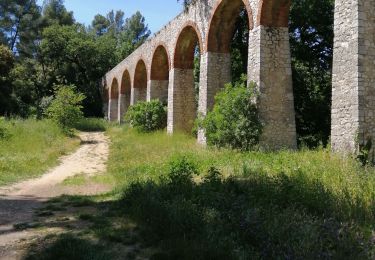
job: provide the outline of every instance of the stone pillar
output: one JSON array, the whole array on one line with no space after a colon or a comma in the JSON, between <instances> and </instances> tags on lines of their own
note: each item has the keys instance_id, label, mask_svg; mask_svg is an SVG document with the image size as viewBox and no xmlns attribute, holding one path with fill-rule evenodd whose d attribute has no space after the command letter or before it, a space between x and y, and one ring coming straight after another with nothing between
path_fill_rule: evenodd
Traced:
<instances>
[{"instance_id":1,"label":"stone pillar","mask_svg":"<svg viewBox=\"0 0 375 260\"><path fill-rule=\"evenodd\" d=\"M167 80L149 80L148 84L147 97L147 101L149 101L153 99L158 99L162 102L167 103L168 101L168 93L169 81Z\"/></svg>"},{"instance_id":2,"label":"stone pillar","mask_svg":"<svg viewBox=\"0 0 375 260\"><path fill-rule=\"evenodd\" d=\"M280 149L284 148L293 149L297 148L296 135L294 101L292 80L291 60L288 27L272 27L258 26L250 31L249 44L248 81L256 81L260 94L258 101L260 115L264 124L264 131L261 140L261 146L267 149Z\"/></svg>"},{"instance_id":3,"label":"stone pillar","mask_svg":"<svg viewBox=\"0 0 375 260\"><path fill-rule=\"evenodd\" d=\"M109 121L114 122L116 122L118 119L118 99L109 99L109 112L108 117Z\"/></svg>"},{"instance_id":4,"label":"stone pillar","mask_svg":"<svg viewBox=\"0 0 375 260\"><path fill-rule=\"evenodd\" d=\"M103 106L102 110L103 108L104 119L107 120L109 119L108 115L109 111L109 102L104 101L103 104Z\"/></svg>"},{"instance_id":5,"label":"stone pillar","mask_svg":"<svg viewBox=\"0 0 375 260\"><path fill-rule=\"evenodd\" d=\"M375 0L336 0L335 7L335 33L334 46L332 100L332 113L331 138L333 151L345 153L354 153L358 151L361 145L366 144L370 139L374 145L375 137L375 25ZM370 159L374 159L372 154Z\"/></svg>"},{"instance_id":6,"label":"stone pillar","mask_svg":"<svg viewBox=\"0 0 375 260\"><path fill-rule=\"evenodd\" d=\"M205 117L209 111L213 108L216 94L223 88L225 84L231 82L231 58L229 53L217 53L207 52L201 55L200 78L199 98L198 109L198 116ZM205 134L203 129L199 129L198 134L198 143L202 144L206 144Z\"/></svg>"},{"instance_id":7,"label":"stone pillar","mask_svg":"<svg viewBox=\"0 0 375 260\"><path fill-rule=\"evenodd\" d=\"M118 105L119 109L118 110L118 119L119 123L121 123L123 122L123 118L125 114L128 107L126 95L124 94L120 94L119 96Z\"/></svg>"},{"instance_id":8,"label":"stone pillar","mask_svg":"<svg viewBox=\"0 0 375 260\"><path fill-rule=\"evenodd\" d=\"M147 88L133 88L132 97L132 105L134 105L139 102L142 101L146 101L147 99Z\"/></svg>"},{"instance_id":9,"label":"stone pillar","mask_svg":"<svg viewBox=\"0 0 375 260\"><path fill-rule=\"evenodd\" d=\"M170 70L170 77L168 93L168 123L167 130L169 134L179 130L190 133L194 124L196 117L196 106L194 84L194 73L192 69L178 69L174 68Z\"/></svg>"}]
</instances>

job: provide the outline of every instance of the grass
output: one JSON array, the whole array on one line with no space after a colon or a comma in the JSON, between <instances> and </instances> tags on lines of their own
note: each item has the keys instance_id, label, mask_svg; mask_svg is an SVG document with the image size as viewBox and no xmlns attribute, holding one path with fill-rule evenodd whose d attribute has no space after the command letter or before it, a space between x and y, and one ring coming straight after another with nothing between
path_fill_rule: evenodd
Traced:
<instances>
[{"instance_id":1,"label":"grass","mask_svg":"<svg viewBox=\"0 0 375 260\"><path fill-rule=\"evenodd\" d=\"M147 256L153 259L373 259L375 254L375 168L361 167L359 163L349 158L343 158L324 149L293 152L285 151L274 153L253 152L244 153L222 149L204 149L197 144L194 138L180 134L169 136L164 133L140 134L131 129L111 126L107 131L112 140L107 174L104 181L115 185L114 191L106 196L91 198L75 196L69 199L74 204L91 200L90 205L98 208L98 214L90 218L91 228L82 232L93 237L85 242L99 241L108 246L141 243L144 248L153 248ZM52 251L41 250L38 254L42 256Z\"/></svg>"},{"instance_id":2,"label":"grass","mask_svg":"<svg viewBox=\"0 0 375 260\"><path fill-rule=\"evenodd\" d=\"M96 118L85 118L79 121L75 124L75 128L80 131L89 132L100 132L105 131L107 127L107 123L104 119Z\"/></svg>"},{"instance_id":3,"label":"grass","mask_svg":"<svg viewBox=\"0 0 375 260\"><path fill-rule=\"evenodd\" d=\"M71 138L66 137L56 125L51 122L46 120L40 121L30 119L28 120L12 120L8 121L2 120L0 123L0 127L5 130L5 134L0 140L0 186L5 185L41 175L52 166L56 165L59 157L73 151L79 144L79 139Z\"/></svg>"}]
</instances>

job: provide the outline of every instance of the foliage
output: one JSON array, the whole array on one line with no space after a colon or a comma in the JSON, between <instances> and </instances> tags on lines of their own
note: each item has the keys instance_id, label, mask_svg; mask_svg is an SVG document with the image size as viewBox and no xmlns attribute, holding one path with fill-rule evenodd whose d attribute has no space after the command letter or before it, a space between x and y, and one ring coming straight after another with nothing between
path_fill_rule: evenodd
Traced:
<instances>
[{"instance_id":1,"label":"foliage","mask_svg":"<svg viewBox=\"0 0 375 260\"><path fill-rule=\"evenodd\" d=\"M104 119L98 118L83 118L74 123L74 128L80 131L91 132L98 132L105 131L107 127L107 123Z\"/></svg>"},{"instance_id":2,"label":"foliage","mask_svg":"<svg viewBox=\"0 0 375 260\"><path fill-rule=\"evenodd\" d=\"M44 0L42 14L43 12L43 17L44 21L43 22L49 26L54 24L63 25L73 25L75 21L74 17L73 16L73 12L69 11L67 11L64 5L64 0Z\"/></svg>"},{"instance_id":3,"label":"foliage","mask_svg":"<svg viewBox=\"0 0 375 260\"><path fill-rule=\"evenodd\" d=\"M0 45L0 80L2 80L4 79L2 78L7 76L14 65L15 59L12 53L6 46L2 45Z\"/></svg>"},{"instance_id":4,"label":"foliage","mask_svg":"<svg viewBox=\"0 0 375 260\"><path fill-rule=\"evenodd\" d=\"M72 235L68 234L59 235L53 235L47 236L43 242L43 248L40 247L40 244L33 244L34 251L28 253L25 259L28 260L50 260L54 259L59 260L65 259L78 260L96 260L113 259L111 254L107 252L105 246L100 246L96 243L93 243L81 238L78 238Z\"/></svg>"},{"instance_id":5,"label":"foliage","mask_svg":"<svg viewBox=\"0 0 375 260\"><path fill-rule=\"evenodd\" d=\"M55 99L51 103L47 110L48 116L60 126L64 133L70 135L74 134L72 129L75 125L77 121L82 120L83 116L81 103L85 99L84 95L80 93L76 93L75 87L72 85L55 85L56 92Z\"/></svg>"},{"instance_id":6,"label":"foliage","mask_svg":"<svg viewBox=\"0 0 375 260\"><path fill-rule=\"evenodd\" d=\"M125 121L129 123L139 131L142 132L150 132L165 128L167 123L167 109L161 101L157 100L152 100L149 102L140 102L130 107L128 111L125 116Z\"/></svg>"},{"instance_id":7,"label":"foliage","mask_svg":"<svg viewBox=\"0 0 375 260\"><path fill-rule=\"evenodd\" d=\"M127 18L124 25L124 29L119 33L118 38L118 46L117 50L118 56L121 60L125 58L131 54L134 50L144 43L146 39L150 36L151 33L146 23L145 24L145 19L140 12L137 12L129 18Z\"/></svg>"},{"instance_id":8,"label":"foliage","mask_svg":"<svg viewBox=\"0 0 375 260\"><path fill-rule=\"evenodd\" d=\"M255 84L251 84L250 87L246 87L244 83L238 83L235 85L227 84L223 90L216 95L215 100L215 104L213 110L207 114L206 118L203 121L202 125L205 130L207 141L210 145L214 145L220 147L228 147L243 150L251 150L258 144L260 136L262 132L262 124L259 116L258 109L255 103L257 97Z\"/></svg>"},{"instance_id":9,"label":"foliage","mask_svg":"<svg viewBox=\"0 0 375 260\"><path fill-rule=\"evenodd\" d=\"M58 158L74 150L79 144L78 139L73 139L66 137L55 123L47 120L34 120L30 119L26 120L4 120L0 119L0 128L6 129L6 139L0 138L0 186L1 186L42 175L47 170L58 163Z\"/></svg>"},{"instance_id":10,"label":"foliage","mask_svg":"<svg viewBox=\"0 0 375 260\"><path fill-rule=\"evenodd\" d=\"M320 144L327 145L330 133L331 117L331 101L332 77L331 79L333 48L333 22L334 0L328 0L318 1L310 0L292 2L290 17L290 38L292 61L294 94L296 114L297 133L299 143L314 147Z\"/></svg>"},{"instance_id":11,"label":"foliage","mask_svg":"<svg viewBox=\"0 0 375 260\"><path fill-rule=\"evenodd\" d=\"M177 157L177 158L173 160L169 163L170 167L169 171L168 176L172 184L180 185L189 184L191 181L193 176L197 174L198 172L197 166L195 165L193 161L185 157Z\"/></svg>"},{"instance_id":12,"label":"foliage","mask_svg":"<svg viewBox=\"0 0 375 260\"><path fill-rule=\"evenodd\" d=\"M35 0L4 0L0 2L0 10L2 10L0 13L0 42L7 45L11 51L16 52L16 50L22 53L26 47L31 47L34 43L33 38L37 32L37 28L40 24L40 9L37 5Z\"/></svg>"},{"instance_id":13,"label":"foliage","mask_svg":"<svg viewBox=\"0 0 375 260\"><path fill-rule=\"evenodd\" d=\"M163 133L139 134L132 130L124 131L120 128L112 128L109 133L113 141L108 167L108 174L113 176L116 187L114 198L118 197L117 193L124 187L123 199L115 209L110 209L109 215L135 221L140 231L139 239L146 245L159 248L155 255L162 259L228 259L277 258L281 255L293 259L338 258L372 259L375 247L372 233L375 216L374 200L375 177L373 168L363 168L353 160L347 160L333 154L326 150L292 152L266 153L257 152L245 153L227 150L201 149L194 139L181 135L168 136ZM184 158L198 170L199 175L180 185L170 181L171 163L169 158L176 158L171 161L177 166ZM123 158L128 158L127 163L123 164Z\"/></svg>"},{"instance_id":14,"label":"foliage","mask_svg":"<svg viewBox=\"0 0 375 260\"><path fill-rule=\"evenodd\" d=\"M14 65L15 59L11 51L5 46L0 44L0 115L3 114L11 109L11 97L12 91L9 74Z\"/></svg>"},{"instance_id":15,"label":"foliage","mask_svg":"<svg viewBox=\"0 0 375 260\"><path fill-rule=\"evenodd\" d=\"M84 93L86 97L82 105L85 116L102 117L102 98L99 90L103 75L129 54L145 40L150 34L144 18L139 12L125 21L123 11L111 11L105 16L97 15L90 28L76 22L72 12L67 10L63 0L45 0L42 7L34 0L5 0L0 2L0 43L8 46L16 58L14 68L6 75L6 80L0 80L0 115L14 115L25 117L33 116L40 118L44 99L54 95L53 84L74 84L80 92Z\"/></svg>"}]
</instances>

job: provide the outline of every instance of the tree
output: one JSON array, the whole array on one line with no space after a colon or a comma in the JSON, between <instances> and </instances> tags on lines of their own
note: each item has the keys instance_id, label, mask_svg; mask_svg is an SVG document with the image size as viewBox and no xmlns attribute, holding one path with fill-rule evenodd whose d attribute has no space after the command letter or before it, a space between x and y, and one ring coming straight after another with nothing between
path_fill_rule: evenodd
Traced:
<instances>
[{"instance_id":1,"label":"tree","mask_svg":"<svg viewBox=\"0 0 375 260\"><path fill-rule=\"evenodd\" d=\"M110 22L105 16L98 14L97 14L92 22L92 27L95 32L97 36L101 36L107 32L109 25L110 27Z\"/></svg>"},{"instance_id":2,"label":"tree","mask_svg":"<svg viewBox=\"0 0 375 260\"><path fill-rule=\"evenodd\" d=\"M7 112L11 112L11 105L12 103L11 98L11 94L12 90L10 81L9 74L14 65L15 60L13 55L9 48L3 45L0 45L0 115L4 115Z\"/></svg>"},{"instance_id":3,"label":"tree","mask_svg":"<svg viewBox=\"0 0 375 260\"><path fill-rule=\"evenodd\" d=\"M75 22L74 15L73 17L73 12L68 12L65 7L64 4L64 0L45 0L43 4L43 17L45 25L51 25L55 24L64 25L73 25Z\"/></svg>"},{"instance_id":4,"label":"tree","mask_svg":"<svg viewBox=\"0 0 375 260\"><path fill-rule=\"evenodd\" d=\"M107 20L109 21L110 25L110 31L115 37L123 30L124 24L124 17L125 13L123 11L119 10L118 9L115 13L112 9L107 15Z\"/></svg>"},{"instance_id":5,"label":"tree","mask_svg":"<svg viewBox=\"0 0 375 260\"><path fill-rule=\"evenodd\" d=\"M21 45L26 46L31 44L35 37L36 32L40 22L40 9L36 4L35 0L4 0L0 2L0 39L4 44L8 45L11 50L16 53L18 52L17 45Z\"/></svg>"},{"instance_id":6,"label":"tree","mask_svg":"<svg viewBox=\"0 0 375 260\"><path fill-rule=\"evenodd\" d=\"M41 49L45 64L50 69L49 73L52 83L65 83L74 84L80 92L84 93L86 98L83 104L85 115L90 116L100 116L102 107L100 100L99 84L102 76L111 68L115 65L116 60L114 55L116 46L114 39L104 36L98 38L91 34L81 25L65 26L54 25L45 29L43 33L43 39L41 45Z\"/></svg>"},{"instance_id":7,"label":"tree","mask_svg":"<svg viewBox=\"0 0 375 260\"><path fill-rule=\"evenodd\" d=\"M64 133L70 135L74 134L72 129L77 122L83 117L82 108L81 104L85 97L82 93L77 93L74 85L55 85L56 92L55 97L51 103L47 110L47 115L60 126Z\"/></svg>"},{"instance_id":8,"label":"tree","mask_svg":"<svg viewBox=\"0 0 375 260\"><path fill-rule=\"evenodd\" d=\"M151 33L146 23L145 24L145 19L139 11L137 13L126 19L123 31L120 34L118 40L118 49L117 51L121 61L122 60L131 54L134 50L144 43L146 39L150 36Z\"/></svg>"},{"instance_id":9,"label":"tree","mask_svg":"<svg viewBox=\"0 0 375 260\"><path fill-rule=\"evenodd\" d=\"M334 0L328 0L316 1L314 0L305 0L301 1L293 1L290 16L290 36L295 104L298 141L312 147L316 146L320 143L327 144L330 135L331 95L332 81L331 77L333 50L333 20Z\"/></svg>"}]
</instances>

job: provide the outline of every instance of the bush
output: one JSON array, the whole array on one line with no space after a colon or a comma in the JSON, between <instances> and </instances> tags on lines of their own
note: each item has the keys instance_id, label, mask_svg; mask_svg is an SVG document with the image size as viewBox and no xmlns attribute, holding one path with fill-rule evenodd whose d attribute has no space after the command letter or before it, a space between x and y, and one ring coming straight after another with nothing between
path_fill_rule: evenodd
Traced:
<instances>
[{"instance_id":1,"label":"bush","mask_svg":"<svg viewBox=\"0 0 375 260\"><path fill-rule=\"evenodd\" d=\"M208 144L220 147L229 147L235 149L246 150L251 150L259 143L259 139L263 128L255 101L256 97L255 84L251 83L249 88L246 87L244 82L234 84L227 84L223 90L216 95L215 100L215 105L212 111L208 113L206 117L201 124L205 130Z\"/></svg>"},{"instance_id":2,"label":"bush","mask_svg":"<svg viewBox=\"0 0 375 260\"><path fill-rule=\"evenodd\" d=\"M5 122L5 119L0 117L0 140L4 140L9 138L10 136L10 135L9 131L5 125L4 120Z\"/></svg>"},{"instance_id":3,"label":"bush","mask_svg":"<svg viewBox=\"0 0 375 260\"><path fill-rule=\"evenodd\" d=\"M133 106L131 106L125 116L125 121L129 123L134 127L140 132L151 132L165 128L167 124L167 108L158 100L153 100L149 102L140 102Z\"/></svg>"},{"instance_id":4,"label":"bush","mask_svg":"<svg viewBox=\"0 0 375 260\"><path fill-rule=\"evenodd\" d=\"M54 100L51 103L47 110L47 115L54 121L58 124L65 134L69 135L73 135L73 129L77 121L81 120L83 117L81 102L85 99L84 95L76 92L74 85L55 85L55 89L56 91Z\"/></svg>"},{"instance_id":5,"label":"bush","mask_svg":"<svg viewBox=\"0 0 375 260\"><path fill-rule=\"evenodd\" d=\"M104 119L96 118L83 118L75 123L74 127L78 130L88 132L101 132L106 130L106 122Z\"/></svg>"}]
</instances>

